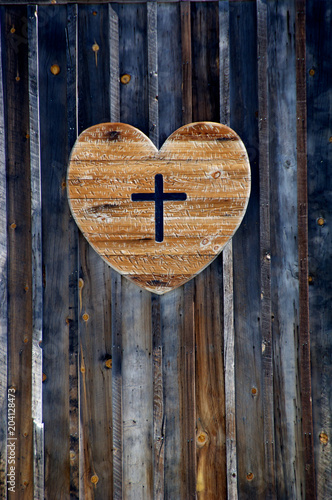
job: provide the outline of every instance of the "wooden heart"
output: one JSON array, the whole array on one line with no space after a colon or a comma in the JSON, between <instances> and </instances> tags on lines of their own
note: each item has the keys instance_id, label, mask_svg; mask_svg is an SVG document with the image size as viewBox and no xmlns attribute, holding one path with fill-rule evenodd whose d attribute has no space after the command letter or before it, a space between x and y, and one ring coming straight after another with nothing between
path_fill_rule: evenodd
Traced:
<instances>
[{"instance_id":1,"label":"wooden heart","mask_svg":"<svg viewBox=\"0 0 332 500\"><path fill-rule=\"evenodd\" d=\"M203 270L222 250L227 241L233 236L245 213L250 192L250 165L244 145L237 134L227 126L210 122L200 122L182 126L170 136L159 151L141 131L129 125L120 123L105 123L88 128L78 138L72 151L68 170L67 187L71 210L78 225L87 240L109 265L139 286L158 294L162 294L183 284Z\"/></svg>"}]
</instances>

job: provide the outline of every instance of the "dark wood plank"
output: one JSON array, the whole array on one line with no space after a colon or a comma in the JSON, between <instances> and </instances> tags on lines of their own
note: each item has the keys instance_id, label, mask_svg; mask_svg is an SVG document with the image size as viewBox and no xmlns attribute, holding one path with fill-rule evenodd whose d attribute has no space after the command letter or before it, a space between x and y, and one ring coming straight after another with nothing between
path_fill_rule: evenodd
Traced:
<instances>
[{"instance_id":1,"label":"dark wood plank","mask_svg":"<svg viewBox=\"0 0 332 500\"><path fill-rule=\"evenodd\" d=\"M191 7L192 19L191 23L192 35L192 108L193 110L192 121L202 121L206 120L211 121L218 122L220 113L219 94L219 4L212 2L203 3L199 2L189 4Z\"/></svg>"},{"instance_id":2,"label":"dark wood plank","mask_svg":"<svg viewBox=\"0 0 332 500\"><path fill-rule=\"evenodd\" d=\"M40 128L42 199L42 233L44 302L43 306L43 369L45 376L43 387L43 419L45 427L45 497L49 499L69 496L70 488L69 390L69 326L71 315L69 308L70 297L69 282L71 272L70 249L68 227L70 220L65 181L69 149L68 144L67 105L66 95L67 81L66 39L67 11L66 7L39 7L38 12L38 19L40 106Z\"/></svg>"},{"instance_id":3,"label":"dark wood plank","mask_svg":"<svg viewBox=\"0 0 332 500\"><path fill-rule=\"evenodd\" d=\"M270 119L269 128L269 145L271 170L270 168L271 202L271 290L274 363L274 384L276 471L277 498L304 498L304 472L301 448L302 443L300 417L301 406L298 382L299 378L298 353L298 324L299 296L297 270L297 216L295 208L297 203L296 149L296 103L295 82L296 78L295 63L295 4L286 0L276 4L268 3L269 112Z\"/></svg>"},{"instance_id":4,"label":"dark wood plank","mask_svg":"<svg viewBox=\"0 0 332 500\"><path fill-rule=\"evenodd\" d=\"M29 128L31 183L31 220L32 254L32 286L33 320L32 359L32 413L34 432L34 498L39 500L44 498L44 428L42 420L42 341L43 303L42 250L41 246L42 236L41 178L40 151L40 127L38 98L39 90L38 68L39 64L38 49L38 8L30 6L27 11L28 15L29 81Z\"/></svg>"},{"instance_id":5,"label":"dark wood plank","mask_svg":"<svg viewBox=\"0 0 332 500\"><path fill-rule=\"evenodd\" d=\"M29 123L28 49L25 32L27 11L25 7L16 8L10 7L4 13L3 28L6 49L5 64L5 78L6 126L7 185L8 207L7 213L8 233L8 366L8 387L15 389L15 435L17 439L15 449L16 485L15 492L22 498L33 498L33 434L31 401L32 389L32 275L31 230L30 175Z\"/></svg>"},{"instance_id":6,"label":"dark wood plank","mask_svg":"<svg viewBox=\"0 0 332 500\"><path fill-rule=\"evenodd\" d=\"M264 453L262 411L261 360L262 348L260 330L260 298L259 287L255 285L260 282L259 249L259 214L258 145L257 112L258 108L257 95L257 66L256 49L257 43L256 28L256 5L252 2L230 2L229 8L230 22L230 125L240 136L246 146L251 164L251 196L245 217L233 240L234 289L235 343L236 378L236 416L239 498L250 498L260 495L264 496L265 484L263 473Z\"/></svg>"},{"instance_id":7,"label":"dark wood plank","mask_svg":"<svg viewBox=\"0 0 332 500\"><path fill-rule=\"evenodd\" d=\"M259 133L259 187L260 193L259 197L260 203L260 280L261 302L260 323L262 343L263 411L264 418L263 425L263 432L265 456L264 463L264 478L266 486L265 493L267 499L276 498L275 479L275 454L274 421L273 374L273 349L271 319L271 245L270 222L270 174L269 151L269 119L268 96L268 77L267 73L268 63L267 40L267 4L261 0L257 0L257 40L258 62L258 111Z\"/></svg>"},{"instance_id":8,"label":"dark wood plank","mask_svg":"<svg viewBox=\"0 0 332 500\"><path fill-rule=\"evenodd\" d=\"M180 333L179 381L180 387L180 418L181 440L181 471L182 475L181 492L181 498L196 498L197 471L196 462L196 411L195 388L195 341L194 318L194 283L192 279L190 282L185 284L183 288L183 326ZM181 29L182 71L182 123L184 124L192 122L192 47L191 24L191 3L180 3Z\"/></svg>"},{"instance_id":9,"label":"dark wood plank","mask_svg":"<svg viewBox=\"0 0 332 500\"><path fill-rule=\"evenodd\" d=\"M104 263L80 234L79 240L80 268L80 287L82 300L79 313L80 319L80 365L81 377L80 381L81 457L81 474L80 495L89 498L107 498L113 495L112 414L112 333L111 300L112 293L110 268ZM91 125L110 121L110 70L109 31L109 10L106 5L79 6L78 13L78 128L79 133Z\"/></svg>"},{"instance_id":10,"label":"dark wood plank","mask_svg":"<svg viewBox=\"0 0 332 500\"><path fill-rule=\"evenodd\" d=\"M182 124L192 123L192 109L193 105L192 100L192 50L191 27L191 4L188 2L180 2L181 28L181 37L182 59Z\"/></svg>"},{"instance_id":11,"label":"dark wood plank","mask_svg":"<svg viewBox=\"0 0 332 500\"><path fill-rule=\"evenodd\" d=\"M153 494L153 400L152 355L151 298L150 293L141 290L124 278L122 284L122 389L123 439L123 478L122 489L124 497L130 499L151 498ZM122 79L120 85L120 121L136 126L148 134L149 130L148 81L147 11L146 5L119 5L113 6L119 17L119 57L120 75L130 75L129 83Z\"/></svg>"},{"instance_id":12,"label":"dark wood plank","mask_svg":"<svg viewBox=\"0 0 332 500\"><path fill-rule=\"evenodd\" d=\"M4 25L2 21L0 23L0 271L1 275L0 286L0 385L1 389L0 394L0 409L1 407L0 425L1 429L6 429L7 425L7 412L2 409L7 408L7 358L8 352L7 348L8 336L8 275L7 262L8 258L7 237L7 198L6 175L6 146L5 142L4 89L6 82L3 70L3 60L5 56L5 48L3 35ZM6 499L7 449L7 432L0 433L0 496ZM0 19L3 20L4 16L4 8L0 9Z\"/></svg>"},{"instance_id":13,"label":"dark wood plank","mask_svg":"<svg viewBox=\"0 0 332 500\"><path fill-rule=\"evenodd\" d=\"M69 230L69 255L71 272L69 278L69 309L70 313L68 317L69 333L69 421L70 443L70 498L74 499L79 497L79 478L80 474L79 451L79 339L78 324L79 306L78 301L79 297L78 290L78 232L75 221L70 217ZM67 70L67 115L68 137L68 150L70 151L73 146L77 136L77 67L76 63L77 45L77 5L67 5L66 48Z\"/></svg>"},{"instance_id":14,"label":"dark wood plank","mask_svg":"<svg viewBox=\"0 0 332 500\"><path fill-rule=\"evenodd\" d=\"M179 288L161 296L157 299L160 304L160 331L162 354L163 402L163 430L164 456L164 492L165 498L181 498L182 469L181 458L180 394L181 390L178 373L179 366L180 338L183 325L183 287ZM182 98L181 87L178 83L182 78L182 72L180 4L158 4L158 74L159 98L158 96L160 144L164 142L170 134L182 124ZM155 340L156 348L158 345L158 336Z\"/></svg>"},{"instance_id":15,"label":"dark wood plank","mask_svg":"<svg viewBox=\"0 0 332 500\"><path fill-rule=\"evenodd\" d=\"M178 83L182 77L181 33L180 4L175 4L163 3L158 5L157 19L158 27L158 73L159 77L158 81L159 93L158 97L159 119L160 145L162 145L171 133L181 126L182 122L182 98L180 85Z\"/></svg>"},{"instance_id":16,"label":"dark wood plank","mask_svg":"<svg viewBox=\"0 0 332 500\"><path fill-rule=\"evenodd\" d=\"M147 6L143 4L131 5L120 4L113 7L118 12L119 20L119 32L120 48L119 52L121 84L120 87L120 97L121 109L120 118L122 122L127 123L138 128L148 136L149 134L149 118L147 110L149 109L147 72L148 68L147 25ZM129 83L124 83L128 80L122 76L129 75Z\"/></svg>"},{"instance_id":17,"label":"dark wood plank","mask_svg":"<svg viewBox=\"0 0 332 500\"><path fill-rule=\"evenodd\" d=\"M181 498L196 498L197 475L196 456L196 412L195 383L196 379L195 364L195 333L194 316L195 312L194 307L194 279L183 286L183 326L180 333L180 352L178 372L179 384L181 388L180 395L180 409L181 449L182 458L181 469L182 475L181 494Z\"/></svg>"},{"instance_id":18,"label":"dark wood plank","mask_svg":"<svg viewBox=\"0 0 332 500\"><path fill-rule=\"evenodd\" d=\"M306 96L306 63L305 59L306 49L306 24L305 1L297 0L296 5L296 84L297 148L298 224L298 249L299 271L299 305L300 379L302 414L302 429L304 444L305 474L305 493L307 499L316 498L314 460L314 453L312 407L311 380L310 342L309 321L308 240L308 216L307 193L307 119Z\"/></svg>"},{"instance_id":19,"label":"dark wood plank","mask_svg":"<svg viewBox=\"0 0 332 500\"><path fill-rule=\"evenodd\" d=\"M308 214L309 286L310 326L312 389L313 421L313 440L315 457L316 491L318 500L332 497L332 479L331 474L332 452L331 447L332 425L331 417L332 401L332 340L331 336L332 322L331 299L332 295L331 236L332 201L331 176L330 172L332 139L331 126L331 89L332 67L329 55L331 44L331 4L327 1L316 2L308 1L306 9L307 110L308 150ZM304 71L301 81L304 82Z\"/></svg>"}]
</instances>

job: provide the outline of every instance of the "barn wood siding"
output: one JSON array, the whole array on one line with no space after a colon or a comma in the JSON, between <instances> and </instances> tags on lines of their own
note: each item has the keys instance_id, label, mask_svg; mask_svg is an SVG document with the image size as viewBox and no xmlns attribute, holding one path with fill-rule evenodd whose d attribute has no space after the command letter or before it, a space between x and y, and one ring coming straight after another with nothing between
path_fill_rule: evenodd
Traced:
<instances>
[{"instance_id":1,"label":"barn wood siding","mask_svg":"<svg viewBox=\"0 0 332 500\"><path fill-rule=\"evenodd\" d=\"M331 158L331 7L328 0L290 1L127 2L97 2L41 1L27 7L28 1L1 1L0 120L0 262L1 268L0 383L1 431L0 492L6 499L7 388L16 388L16 488L20 498L195 498L317 498L331 498L331 307L330 177L328 169ZM189 284L158 298L136 287L106 266L81 236L69 212L66 189L66 172L69 155L78 133L92 125L107 121L122 121L138 127L160 146L175 129L190 121L211 120L227 123L240 135L248 150L252 173L251 199L243 223L223 254ZM132 76L129 84L119 82L123 73Z\"/></svg>"}]
</instances>

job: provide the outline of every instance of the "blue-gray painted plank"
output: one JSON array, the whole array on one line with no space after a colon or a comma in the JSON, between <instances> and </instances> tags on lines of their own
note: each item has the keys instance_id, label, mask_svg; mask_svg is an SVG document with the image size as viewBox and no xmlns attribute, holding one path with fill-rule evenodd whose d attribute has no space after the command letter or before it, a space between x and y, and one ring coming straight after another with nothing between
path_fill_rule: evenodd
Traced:
<instances>
[{"instance_id":1,"label":"blue-gray painted plank","mask_svg":"<svg viewBox=\"0 0 332 500\"><path fill-rule=\"evenodd\" d=\"M6 176L5 130L4 103L4 85L3 60L4 47L3 28L3 23L0 21L0 277L0 379L0 408L1 422L0 426L1 430L0 437L0 494L2 498L7 499L6 477L7 471L7 433L5 430L7 427L7 332L8 326L7 322L8 306L8 277L7 264L8 260L7 249L7 199ZM0 14L0 20L3 20L4 11L1 7Z\"/></svg>"},{"instance_id":2,"label":"blue-gray painted plank","mask_svg":"<svg viewBox=\"0 0 332 500\"><path fill-rule=\"evenodd\" d=\"M79 239L80 279L79 341L80 361L80 425L81 431L80 456L80 496L91 498L108 498L113 496L112 409L112 371L111 367L112 347L111 269L91 247L80 232ZM110 121L110 56L109 35L110 22L109 9L107 5L92 4L78 7L78 57L77 62L78 84L78 133L92 125Z\"/></svg>"},{"instance_id":3,"label":"blue-gray painted plank","mask_svg":"<svg viewBox=\"0 0 332 500\"><path fill-rule=\"evenodd\" d=\"M307 73L308 133L308 190L309 202L308 206L309 222L309 273L310 279L309 296L312 375L312 388L314 427L314 444L316 468L317 498L323 500L332 496L332 477L331 473L332 455L331 439L332 439L332 311L331 305L332 295L332 267L331 263L332 247L331 229L332 213L332 181L331 172L332 150L332 132L331 128L332 106L331 88L332 74L331 53L332 35L331 29L332 15L332 3L325 0L316 1L310 0L307 4Z\"/></svg>"}]
</instances>

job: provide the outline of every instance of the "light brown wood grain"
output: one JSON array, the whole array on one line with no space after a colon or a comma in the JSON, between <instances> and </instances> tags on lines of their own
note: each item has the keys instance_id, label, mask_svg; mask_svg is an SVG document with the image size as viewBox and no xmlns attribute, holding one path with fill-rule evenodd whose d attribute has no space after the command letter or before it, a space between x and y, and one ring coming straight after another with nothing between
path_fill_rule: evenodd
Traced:
<instances>
[{"instance_id":1,"label":"light brown wood grain","mask_svg":"<svg viewBox=\"0 0 332 500\"><path fill-rule=\"evenodd\" d=\"M170 136L159 151L143 133L132 126L120 123L107 123L90 127L80 135L72 151L67 178L68 195L72 212L80 229L95 250L116 270L142 287L159 294L166 292L190 279L207 266L219 253L240 224L247 206L250 190L250 166L245 147L236 133L227 126L211 122L200 122L183 126ZM132 201L131 196L135 193L154 193L156 174L163 174L163 193L186 193L186 201L163 201L163 218L164 238L162 242L155 241L155 201Z\"/></svg>"}]
</instances>

